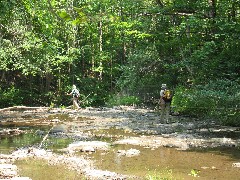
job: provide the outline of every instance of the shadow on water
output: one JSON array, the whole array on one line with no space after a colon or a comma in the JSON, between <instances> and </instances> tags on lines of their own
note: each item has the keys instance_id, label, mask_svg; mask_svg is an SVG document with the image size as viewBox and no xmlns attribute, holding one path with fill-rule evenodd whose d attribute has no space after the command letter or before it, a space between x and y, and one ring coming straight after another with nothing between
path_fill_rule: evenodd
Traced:
<instances>
[{"instance_id":1,"label":"shadow on water","mask_svg":"<svg viewBox=\"0 0 240 180\"><path fill-rule=\"evenodd\" d=\"M211 153L217 155L223 156L227 156L232 159L235 160L240 160L240 147L219 147L215 148L197 148L189 150L186 152L191 152L204 153L202 154L207 153Z\"/></svg>"}]
</instances>

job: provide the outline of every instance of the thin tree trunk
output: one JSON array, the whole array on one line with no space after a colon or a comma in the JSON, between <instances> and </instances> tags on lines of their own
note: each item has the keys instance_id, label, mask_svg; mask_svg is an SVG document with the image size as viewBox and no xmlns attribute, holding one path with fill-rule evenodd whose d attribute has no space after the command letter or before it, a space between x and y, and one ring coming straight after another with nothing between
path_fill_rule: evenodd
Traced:
<instances>
[{"instance_id":1,"label":"thin tree trunk","mask_svg":"<svg viewBox=\"0 0 240 180\"><path fill-rule=\"evenodd\" d=\"M59 69L58 83L58 92L60 95L61 89L61 70Z\"/></svg>"},{"instance_id":2,"label":"thin tree trunk","mask_svg":"<svg viewBox=\"0 0 240 180\"><path fill-rule=\"evenodd\" d=\"M2 70L1 80L0 81L4 81L5 79L5 73L7 72L3 71Z\"/></svg>"},{"instance_id":3,"label":"thin tree trunk","mask_svg":"<svg viewBox=\"0 0 240 180\"><path fill-rule=\"evenodd\" d=\"M210 9L209 13L209 17L211 18L215 18L216 16L216 1L218 0L208 0Z\"/></svg>"},{"instance_id":4,"label":"thin tree trunk","mask_svg":"<svg viewBox=\"0 0 240 180\"><path fill-rule=\"evenodd\" d=\"M50 73L46 73L46 84L45 91L48 92L50 88L50 86L52 79L52 74Z\"/></svg>"},{"instance_id":5,"label":"thin tree trunk","mask_svg":"<svg viewBox=\"0 0 240 180\"><path fill-rule=\"evenodd\" d=\"M236 1L233 1L232 4L231 12L230 16L230 20L231 19L235 21L236 19L236 13L237 15L236 8Z\"/></svg>"},{"instance_id":6,"label":"thin tree trunk","mask_svg":"<svg viewBox=\"0 0 240 180\"><path fill-rule=\"evenodd\" d=\"M125 64L126 54L126 48L127 50L126 45L124 38L125 40L125 37L123 29L121 31L121 37L123 41L122 48L121 63L122 65ZM123 8L121 4L120 12L121 20L124 21Z\"/></svg>"},{"instance_id":7,"label":"thin tree trunk","mask_svg":"<svg viewBox=\"0 0 240 180\"><path fill-rule=\"evenodd\" d=\"M103 48L103 36L102 23L102 19L101 17L99 24L99 48L100 54L102 54ZM99 79L102 80L102 68L103 65L102 62L101 58L99 64L100 68L99 75ZM100 10L100 15L101 13L101 8Z\"/></svg>"}]
</instances>

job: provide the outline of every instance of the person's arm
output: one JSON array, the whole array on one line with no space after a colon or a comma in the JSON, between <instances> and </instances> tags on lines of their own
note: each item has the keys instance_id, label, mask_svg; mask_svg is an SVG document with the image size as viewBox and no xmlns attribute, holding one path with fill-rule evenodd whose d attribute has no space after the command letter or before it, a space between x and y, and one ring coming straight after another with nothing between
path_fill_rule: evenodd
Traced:
<instances>
[{"instance_id":1,"label":"person's arm","mask_svg":"<svg viewBox=\"0 0 240 180\"><path fill-rule=\"evenodd\" d=\"M74 91L73 89L70 93L67 93L67 95L72 95Z\"/></svg>"},{"instance_id":2,"label":"person's arm","mask_svg":"<svg viewBox=\"0 0 240 180\"><path fill-rule=\"evenodd\" d=\"M163 97L164 95L164 90L161 90L160 93L160 97Z\"/></svg>"}]
</instances>

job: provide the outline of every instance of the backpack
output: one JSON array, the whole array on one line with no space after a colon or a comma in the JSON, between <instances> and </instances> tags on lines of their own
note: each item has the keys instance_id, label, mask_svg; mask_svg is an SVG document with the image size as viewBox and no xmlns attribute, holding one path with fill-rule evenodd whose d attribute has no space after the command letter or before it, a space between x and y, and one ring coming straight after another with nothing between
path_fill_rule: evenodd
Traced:
<instances>
[{"instance_id":1,"label":"backpack","mask_svg":"<svg viewBox=\"0 0 240 180\"><path fill-rule=\"evenodd\" d=\"M76 88L73 93L73 97L75 98L79 98L80 94L78 90Z\"/></svg>"},{"instance_id":2,"label":"backpack","mask_svg":"<svg viewBox=\"0 0 240 180\"><path fill-rule=\"evenodd\" d=\"M164 91L163 100L166 101L171 101L172 95L171 96L171 91L167 89Z\"/></svg>"}]
</instances>

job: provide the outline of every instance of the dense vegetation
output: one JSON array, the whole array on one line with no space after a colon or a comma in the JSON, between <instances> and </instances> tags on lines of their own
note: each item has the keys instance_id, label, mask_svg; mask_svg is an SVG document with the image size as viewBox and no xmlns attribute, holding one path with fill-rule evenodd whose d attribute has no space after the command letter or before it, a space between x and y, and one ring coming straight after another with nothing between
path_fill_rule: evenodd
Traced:
<instances>
[{"instance_id":1,"label":"dense vegetation","mask_svg":"<svg viewBox=\"0 0 240 180\"><path fill-rule=\"evenodd\" d=\"M112 105L116 103L126 104L131 103L143 103L158 98L161 84L166 83L174 92L173 106L179 112L196 116L214 117L227 124L240 125L238 121L240 98L240 51L240 0L194 0L190 1L182 0L77 0L0 0L0 106L5 107L14 105L43 106L55 105L60 106L66 106L70 104L69 99L65 94L70 90L73 83L77 85L80 90L84 105Z\"/></svg>"}]
</instances>

